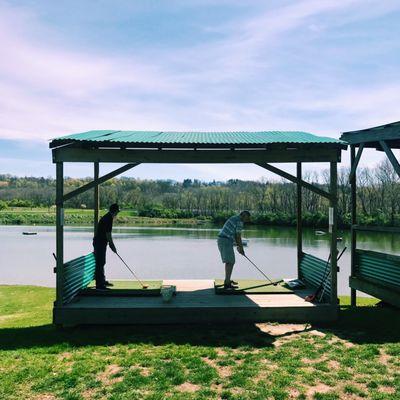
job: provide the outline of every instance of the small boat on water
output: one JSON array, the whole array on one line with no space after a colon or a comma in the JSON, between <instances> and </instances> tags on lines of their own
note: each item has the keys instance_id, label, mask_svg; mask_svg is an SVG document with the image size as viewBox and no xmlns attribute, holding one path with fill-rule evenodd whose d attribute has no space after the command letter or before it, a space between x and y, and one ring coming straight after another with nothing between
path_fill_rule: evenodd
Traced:
<instances>
[{"instance_id":1,"label":"small boat on water","mask_svg":"<svg viewBox=\"0 0 400 400\"><path fill-rule=\"evenodd\" d=\"M23 235L37 235L37 232L22 232Z\"/></svg>"}]
</instances>

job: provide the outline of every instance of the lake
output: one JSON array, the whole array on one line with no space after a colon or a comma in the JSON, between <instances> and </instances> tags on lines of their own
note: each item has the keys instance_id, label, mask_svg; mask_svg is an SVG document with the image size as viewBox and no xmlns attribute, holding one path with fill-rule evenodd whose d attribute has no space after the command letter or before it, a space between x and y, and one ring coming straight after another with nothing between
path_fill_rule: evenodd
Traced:
<instances>
[{"instance_id":1,"label":"lake","mask_svg":"<svg viewBox=\"0 0 400 400\"><path fill-rule=\"evenodd\" d=\"M139 226L141 227L115 227L113 234L115 243L120 254L141 279L206 279L223 278L224 270L216 244L217 228L193 228ZM52 254L55 250L55 228L46 226L0 226L0 284L28 284L55 287L55 276L53 269L55 262ZM251 227L246 229L243 236L249 239L249 245L245 249L247 255L271 278L296 278L296 229L283 227ZM92 230L88 227L65 227L65 261L92 251ZM358 234L359 248L381 251L397 255L400 251L400 235L362 233ZM305 229L303 236L303 251L326 260L329 255L329 235L316 235L314 229ZM344 246L349 247L339 263L341 269L338 275L338 294L347 295L351 292L348 287L348 278L350 270L350 231L338 232L344 241L338 243L339 253ZM108 251L108 261L106 267L106 275L108 279L131 279L130 273L114 253ZM234 269L233 278L262 278L257 270L244 258L236 252L236 264ZM24 236L23 231L33 231L38 233L34 236Z\"/></svg>"}]
</instances>

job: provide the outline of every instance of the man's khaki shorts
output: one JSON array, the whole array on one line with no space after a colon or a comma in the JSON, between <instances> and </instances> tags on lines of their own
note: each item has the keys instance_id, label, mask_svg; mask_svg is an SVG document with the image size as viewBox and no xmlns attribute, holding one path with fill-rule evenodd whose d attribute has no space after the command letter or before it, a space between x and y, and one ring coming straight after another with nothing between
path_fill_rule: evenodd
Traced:
<instances>
[{"instance_id":1,"label":"man's khaki shorts","mask_svg":"<svg viewBox=\"0 0 400 400\"><path fill-rule=\"evenodd\" d=\"M233 241L231 239L218 237L217 244L218 242L218 246L221 256L222 262L224 263L235 264L235 257L233 245Z\"/></svg>"}]
</instances>

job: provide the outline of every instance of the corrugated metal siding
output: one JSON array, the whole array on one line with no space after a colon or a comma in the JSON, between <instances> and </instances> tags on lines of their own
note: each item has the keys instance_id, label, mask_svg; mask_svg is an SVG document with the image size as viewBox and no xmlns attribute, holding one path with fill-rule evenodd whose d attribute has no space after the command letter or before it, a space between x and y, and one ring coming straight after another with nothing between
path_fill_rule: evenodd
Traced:
<instances>
[{"instance_id":1,"label":"corrugated metal siding","mask_svg":"<svg viewBox=\"0 0 400 400\"><path fill-rule=\"evenodd\" d=\"M355 276L357 277L375 280L395 288L400 289L400 257L383 253L358 249L357 248L355 256Z\"/></svg>"},{"instance_id":2,"label":"corrugated metal siding","mask_svg":"<svg viewBox=\"0 0 400 400\"><path fill-rule=\"evenodd\" d=\"M309 254L303 253L300 265L300 278L305 282L307 286L317 289L320 285L327 272L331 267L330 263L327 268L327 262L319 258ZM329 303L331 295L331 282L329 278L326 283L323 300Z\"/></svg>"},{"instance_id":3,"label":"corrugated metal siding","mask_svg":"<svg viewBox=\"0 0 400 400\"><path fill-rule=\"evenodd\" d=\"M306 132L298 131L271 131L249 132L176 132L154 131L126 131L104 130L97 130L74 134L54 139L54 141L73 141L123 143L175 144L224 144L231 145L238 144L261 145L275 143L321 143L325 144L329 143L346 145L346 143L329 137L321 137Z\"/></svg>"},{"instance_id":4,"label":"corrugated metal siding","mask_svg":"<svg viewBox=\"0 0 400 400\"><path fill-rule=\"evenodd\" d=\"M86 288L90 282L94 279L95 269L95 260L94 253L90 253L90 254L76 258L64 264L63 296L63 304L68 304L76 295L80 290Z\"/></svg>"}]
</instances>

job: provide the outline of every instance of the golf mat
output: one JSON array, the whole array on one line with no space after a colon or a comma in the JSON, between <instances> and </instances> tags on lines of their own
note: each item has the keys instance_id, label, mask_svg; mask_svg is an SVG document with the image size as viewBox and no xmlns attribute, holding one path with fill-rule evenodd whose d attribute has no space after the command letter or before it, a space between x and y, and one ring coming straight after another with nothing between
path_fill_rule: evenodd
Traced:
<instances>
[{"instance_id":1,"label":"golf mat","mask_svg":"<svg viewBox=\"0 0 400 400\"><path fill-rule=\"evenodd\" d=\"M264 280L241 280L243 279L236 280L237 284L237 288L233 289L224 289L224 281L217 278L214 282L215 293L218 294L284 294L293 293L293 290L289 288L282 282L278 283L276 287L268 281ZM272 282L278 282L281 280L277 279Z\"/></svg>"},{"instance_id":2,"label":"golf mat","mask_svg":"<svg viewBox=\"0 0 400 400\"><path fill-rule=\"evenodd\" d=\"M114 286L109 288L108 290L96 290L94 281L85 289L80 292L81 295L106 296L161 296L161 287L164 282L160 280L142 281L144 285L148 285L147 289L142 288L142 285L138 281L130 280L125 280L121 281L110 281Z\"/></svg>"}]
</instances>

